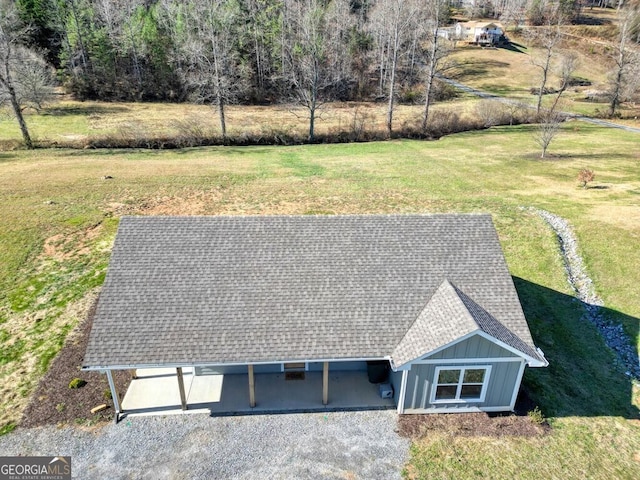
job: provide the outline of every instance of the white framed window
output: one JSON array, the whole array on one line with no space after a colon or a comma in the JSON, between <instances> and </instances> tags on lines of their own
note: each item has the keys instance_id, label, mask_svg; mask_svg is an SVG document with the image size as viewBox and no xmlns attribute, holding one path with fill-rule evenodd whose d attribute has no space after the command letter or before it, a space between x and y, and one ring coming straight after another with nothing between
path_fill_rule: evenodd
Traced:
<instances>
[{"instance_id":1,"label":"white framed window","mask_svg":"<svg viewBox=\"0 0 640 480\"><path fill-rule=\"evenodd\" d=\"M483 402L485 398L491 370L491 366L440 366L436 367L432 390L431 403L472 403Z\"/></svg>"}]
</instances>

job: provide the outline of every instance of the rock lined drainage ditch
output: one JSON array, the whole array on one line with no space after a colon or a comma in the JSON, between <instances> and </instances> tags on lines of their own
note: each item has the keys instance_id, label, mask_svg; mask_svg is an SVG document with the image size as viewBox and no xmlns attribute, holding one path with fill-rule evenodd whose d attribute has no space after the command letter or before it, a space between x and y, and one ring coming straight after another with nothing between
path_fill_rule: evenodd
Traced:
<instances>
[{"instance_id":1,"label":"rock lined drainage ditch","mask_svg":"<svg viewBox=\"0 0 640 480\"><path fill-rule=\"evenodd\" d=\"M602 307L604 303L597 294L592 280L587 273L582 259L577 250L577 240L567 221L560 217L547 211L531 207L530 209L542 218L552 229L557 237L567 276L568 281L575 293L576 298L580 300L584 307L586 313L581 317L596 326L607 346L615 352L619 361L623 365L626 375L640 381L640 363L636 347L624 330L621 324L614 323L605 317Z\"/></svg>"}]
</instances>

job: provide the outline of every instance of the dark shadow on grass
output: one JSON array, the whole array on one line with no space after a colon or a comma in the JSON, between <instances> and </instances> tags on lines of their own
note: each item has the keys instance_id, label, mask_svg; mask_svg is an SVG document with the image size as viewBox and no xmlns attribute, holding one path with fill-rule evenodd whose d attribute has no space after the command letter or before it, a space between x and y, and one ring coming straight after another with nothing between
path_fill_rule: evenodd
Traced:
<instances>
[{"instance_id":1,"label":"dark shadow on grass","mask_svg":"<svg viewBox=\"0 0 640 480\"><path fill-rule=\"evenodd\" d=\"M507 68L511 65L507 62L504 62L495 60L493 61L469 61L459 65L460 71L454 76L457 78L466 78L485 75L488 73L490 68Z\"/></svg>"},{"instance_id":2,"label":"dark shadow on grass","mask_svg":"<svg viewBox=\"0 0 640 480\"><path fill-rule=\"evenodd\" d=\"M0 152L0 163L7 161L15 160L17 157L17 155L13 153Z\"/></svg>"},{"instance_id":3,"label":"dark shadow on grass","mask_svg":"<svg viewBox=\"0 0 640 480\"><path fill-rule=\"evenodd\" d=\"M230 156L240 154L246 154L250 151L251 154L260 154L268 151L270 147L252 146L235 146L214 145L210 146L186 147L171 149L163 149L143 148L139 147L133 148L98 148L76 149L70 149L64 154L71 157L75 156L79 157L100 156L125 155L143 154L148 156L153 155L164 155L171 151L171 155L185 155L200 152L215 152L222 156ZM285 148L283 145L278 148Z\"/></svg>"},{"instance_id":4,"label":"dark shadow on grass","mask_svg":"<svg viewBox=\"0 0 640 480\"><path fill-rule=\"evenodd\" d=\"M609 25L611 24L611 20L598 17L587 14L582 13L573 21L577 25L587 25L596 26Z\"/></svg>"},{"instance_id":5,"label":"dark shadow on grass","mask_svg":"<svg viewBox=\"0 0 640 480\"><path fill-rule=\"evenodd\" d=\"M68 149L65 152L65 156L73 157L76 156L80 157L99 156L126 155L130 155L138 153L161 153L161 150L133 149L121 149L99 148L88 148L84 149Z\"/></svg>"},{"instance_id":6,"label":"dark shadow on grass","mask_svg":"<svg viewBox=\"0 0 640 480\"><path fill-rule=\"evenodd\" d=\"M502 44L497 47L500 49L510 51L517 53L526 53L527 48L524 46L517 43L510 42L508 43Z\"/></svg>"},{"instance_id":7,"label":"dark shadow on grass","mask_svg":"<svg viewBox=\"0 0 640 480\"><path fill-rule=\"evenodd\" d=\"M535 405L539 405L545 416L563 417L568 416L618 416L629 419L640 419L640 412L632 403L632 381L622 366L617 365L617 355L608 348L595 326L583 319L584 305L576 298L527 281L517 277L513 279L535 342L544 352L549 364L547 368L530 368L526 370L522 389ZM640 320L611 309L601 308L604 316L614 322L623 324L634 345L638 337Z\"/></svg>"},{"instance_id":8,"label":"dark shadow on grass","mask_svg":"<svg viewBox=\"0 0 640 480\"><path fill-rule=\"evenodd\" d=\"M42 115L58 116L75 115L95 115L119 113L130 110L128 107L116 105L93 105L89 104L85 105L77 105L58 105L47 108L41 112Z\"/></svg>"},{"instance_id":9,"label":"dark shadow on grass","mask_svg":"<svg viewBox=\"0 0 640 480\"><path fill-rule=\"evenodd\" d=\"M522 158L530 160L543 161L549 161L547 162L578 159L607 160L611 158L611 153L598 153L594 154L584 153L573 154L557 153L547 151L545 157L541 159L540 152L540 148L538 151L534 151L521 155ZM635 154L632 152L628 152L625 154L617 154L616 157L631 158L635 158ZM588 187L590 188L601 189L610 188L603 186L597 187Z\"/></svg>"}]
</instances>

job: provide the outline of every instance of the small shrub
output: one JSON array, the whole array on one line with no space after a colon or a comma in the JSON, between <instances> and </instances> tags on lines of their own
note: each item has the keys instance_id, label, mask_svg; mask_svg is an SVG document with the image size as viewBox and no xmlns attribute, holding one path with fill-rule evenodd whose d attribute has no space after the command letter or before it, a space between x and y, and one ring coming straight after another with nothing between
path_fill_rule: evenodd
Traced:
<instances>
[{"instance_id":1,"label":"small shrub","mask_svg":"<svg viewBox=\"0 0 640 480\"><path fill-rule=\"evenodd\" d=\"M554 88L550 87L546 87L542 89L542 94L545 95L553 94L558 93L558 90ZM533 95L539 95L540 89L539 87L531 87L529 92Z\"/></svg>"},{"instance_id":2,"label":"small shrub","mask_svg":"<svg viewBox=\"0 0 640 480\"><path fill-rule=\"evenodd\" d=\"M510 123L511 119L509 113L503 104L496 100L482 99L476 106L475 110L476 116L482 123L484 127L488 127Z\"/></svg>"},{"instance_id":3,"label":"small shrub","mask_svg":"<svg viewBox=\"0 0 640 480\"><path fill-rule=\"evenodd\" d=\"M55 408L59 412L63 412L66 408L66 407L65 403L58 403Z\"/></svg>"},{"instance_id":4,"label":"small shrub","mask_svg":"<svg viewBox=\"0 0 640 480\"><path fill-rule=\"evenodd\" d=\"M433 85L432 84L431 97L432 101L439 102L450 100L459 97L460 93L458 89L452 85L437 79L435 79Z\"/></svg>"},{"instance_id":5,"label":"small shrub","mask_svg":"<svg viewBox=\"0 0 640 480\"><path fill-rule=\"evenodd\" d=\"M460 124L460 118L457 113L450 111L437 111L432 115L429 127L430 133L435 137L439 137L448 134L453 133L458 125Z\"/></svg>"},{"instance_id":6,"label":"small shrub","mask_svg":"<svg viewBox=\"0 0 640 480\"><path fill-rule=\"evenodd\" d=\"M111 400L112 399L112 395L111 390L107 388L103 392L103 398L107 400Z\"/></svg>"},{"instance_id":7,"label":"small shrub","mask_svg":"<svg viewBox=\"0 0 640 480\"><path fill-rule=\"evenodd\" d=\"M589 80L585 78L577 76L572 76L568 79L567 84L569 86L591 86L592 82Z\"/></svg>"},{"instance_id":8,"label":"small shrub","mask_svg":"<svg viewBox=\"0 0 640 480\"><path fill-rule=\"evenodd\" d=\"M115 135L113 135L111 140L117 143L119 142L125 145L129 145L134 144L142 139L145 139L149 137L149 133L146 128L137 122L123 122L117 129Z\"/></svg>"},{"instance_id":9,"label":"small shrub","mask_svg":"<svg viewBox=\"0 0 640 480\"><path fill-rule=\"evenodd\" d=\"M84 380L76 377L69 382L69 388L72 389L77 389L85 386L88 383Z\"/></svg>"},{"instance_id":10,"label":"small shrub","mask_svg":"<svg viewBox=\"0 0 640 480\"><path fill-rule=\"evenodd\" d=\"M595 175L594 171L587 168L582 168L584 169L581 169L578 175L578 180L583 188L585 189L587 188L587 184L595 179Z\"/></svg>"},{"instance_id":11,"label":"small shrub","mask_svg":"<svg viewBox=\"0 0 640 480\"><path fill-rule=\"evenodd\" d=\"M170 123L171 127L177 131L177 140L180 145L187 147L193 147L205 144L208 139L214 136L212 129L209 125L208 119L206 119L200 116L192 116L184 118L172 120Z\"/></svg>"},{"instance_id":12,"label":"small shrub","mask_svg":"<svg viewBox=\"0 0 640 480\"><path fill-rule=\"evenodd\" d=\"M540 425L544 424L546 420L542 412L537 405L533 410L530 410L527 414L527 415L532 422L538 425Z\"/></svg>"}]
</instances>

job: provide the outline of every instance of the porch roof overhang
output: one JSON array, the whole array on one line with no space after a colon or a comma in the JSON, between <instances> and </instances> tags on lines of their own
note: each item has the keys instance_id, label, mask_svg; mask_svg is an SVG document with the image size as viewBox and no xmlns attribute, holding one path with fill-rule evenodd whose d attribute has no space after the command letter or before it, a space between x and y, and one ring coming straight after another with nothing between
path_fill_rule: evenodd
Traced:
<instances>
[{"instance_id":1,"label":"porch roof overhang","mask_svg":"<svg viewBox=\"0 0 640 480\"><path fill-rule=\"evenodd\" d=\"M81 370L94 371L121 370L163 368L174 368L216 366L237 366L260 365L268 365L290 363L322 363L326 362L331 363L364 361L391 361L388 356L380 357L356 358L328 359L326 358L314 359L307 359L303 358L293 359L285 359L251 362L236 362L222 363L214 361L186 362L162 363L132 364L113 364L105 365L83 366Z\"/></svg>"}]
</instances>

